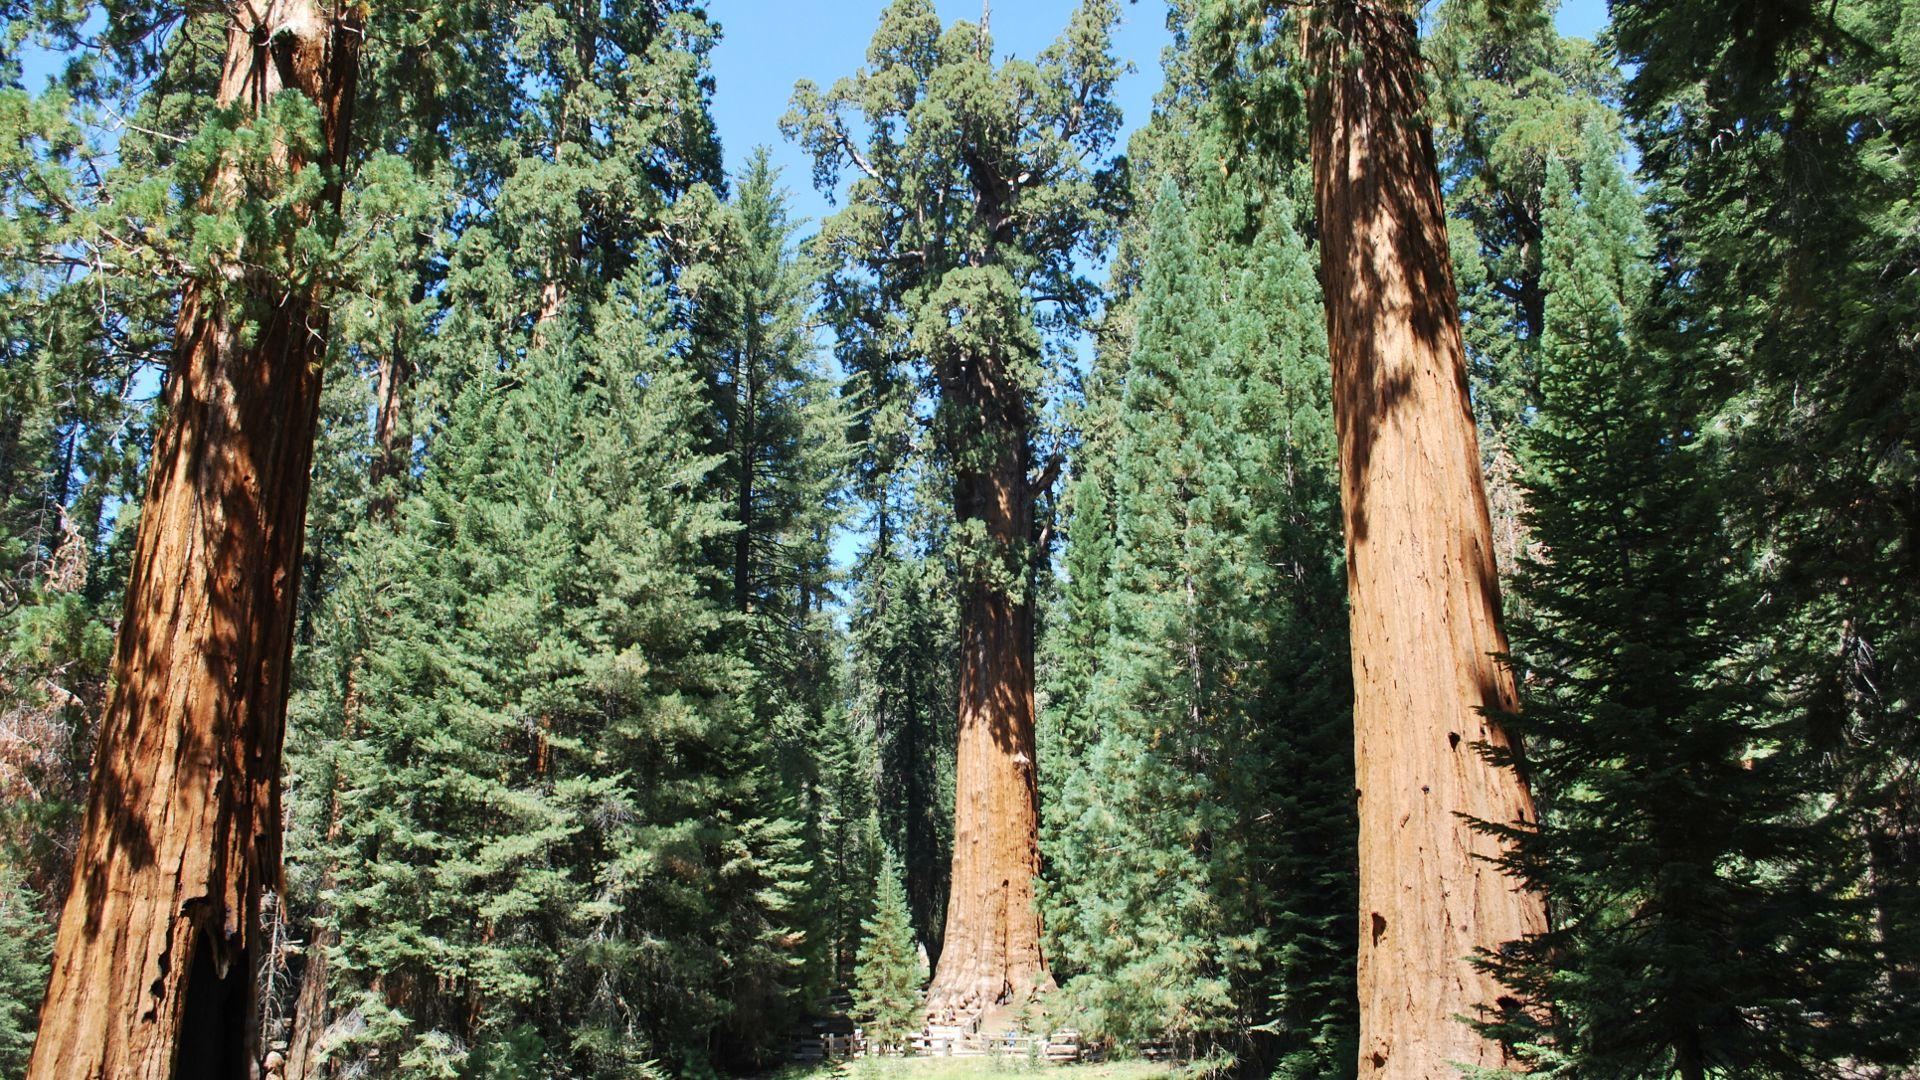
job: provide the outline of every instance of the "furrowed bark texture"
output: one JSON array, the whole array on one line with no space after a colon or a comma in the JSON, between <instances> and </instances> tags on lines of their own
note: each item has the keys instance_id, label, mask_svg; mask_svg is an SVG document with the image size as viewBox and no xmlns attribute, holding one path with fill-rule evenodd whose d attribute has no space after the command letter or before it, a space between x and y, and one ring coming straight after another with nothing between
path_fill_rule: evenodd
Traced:
<instances>
[{"instance_id":1,"label":"furrowed bark texture","mask_svg":"<svg viewBox=\"0 0 1920 1080\"><path fill-rule=\"evenodd\" d=\"M1469 954L1545 929L1545 904L1486 862L1498 845L1473 831L1462 815L1493 821L1532 820L1533 804L1520 776L1484 762L1474 744L1504 745L1508 736L1476 710L1515 706L1512 676L1492 658L1507 648L1499 622L1499 591L1434 152L1426 121L1414 15L1407 5L1333 0L1318 5L1307 39L1315 79L1312 150L1341 467L1350 598L1359 810L1361 1077L1426 1078L1455 1075L1455 1063L1493 1068L1504 1063L1501 1048L1455 1018L1497 1003L1504 988L1466 961Z\"/></svg>"},{"instance_id":2,"label":"furrowed bark texture","mask_svg":"<svg viewBox=\"0 0 1920 1080\"><path fill-rule=\"evenodd\" d=\"M183 297L167 391L167 422L156 439L116 657L113 696L104 716L71 890L62 914L51 980L29 1073L30 1080L157 1080L248 1077L257 1073L254 991L262 892L280 886L280 765L296 586L327 319L313 288L245 276L237 268L228 291L190 283ZM361 36L358 9L332 11L316 0L270 0L233 9L218 100L259 114L282 89L302 93L320 108L326 152L337 167L344 159ZM227 166L211 180L214 204L241 191L237 172ZM287 146L279 158L287 176L309 165ZM336 183L321 198L337 208Z\"/></svg>"},{"instance_id":3,"label":"furrowed bark texture","mask_svg":"<svg viewBox=\"0 0 1920 1080\"><path fill-rule=\"evenodd\" d=\"M956 455L954 505L959 523L981 522L998 573L975 568L962 578L955 808L951 884L940 960L929 991L928 1015L963 1020L1053 985L1041 947L1041 926L1034 900L1034 881L1039 869L1035 732L1033 611L1029 591L1012 592L1005 578L1024 580L1033 525L1029 424L1024 397L1003 357L976 355L961 358L942 380L949 401L960 404L959 415L980 420L978 428L955 435L966 451Z\"/></svg>"}]
</instances>

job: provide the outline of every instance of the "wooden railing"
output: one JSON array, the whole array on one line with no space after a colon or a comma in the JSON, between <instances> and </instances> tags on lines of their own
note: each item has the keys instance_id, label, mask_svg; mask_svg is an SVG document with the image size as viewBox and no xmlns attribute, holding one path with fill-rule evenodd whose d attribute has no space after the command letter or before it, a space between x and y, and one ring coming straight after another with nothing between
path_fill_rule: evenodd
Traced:
<instances>
[{"instance_id":1,"label":"wooden railing","mask_svg":"<svg viewBox=\"0 0 1920 1080\"><path fill-rule=\"evenodd\" d=\"M994 1056L1056 1064L1078 1062L1084 1054L1080 1032L1065 1029L1046 1034L1017 1032L985 1033L954 1027L931 1026L912 1035L908 1041L909 1052L917 1055L963 1057ZM850 1034L825 1033L819 1036L820 1055L828 1059L846 1059L867 1056L872 1050L863 1032L857 1030Z\"/></svg>"}]
</instances>

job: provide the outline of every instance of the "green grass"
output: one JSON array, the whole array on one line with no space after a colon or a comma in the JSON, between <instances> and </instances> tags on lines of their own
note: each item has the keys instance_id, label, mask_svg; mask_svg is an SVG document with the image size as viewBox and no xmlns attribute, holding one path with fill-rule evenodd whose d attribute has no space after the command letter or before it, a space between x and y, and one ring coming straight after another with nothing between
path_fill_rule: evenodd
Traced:
<instances>
[{"instance_id":1,"label":"green grass","mask_svg":"<svg viewBox=\"0 0 1920 1080\"><path fill-rule=\"evenodd\" d=\"M851 1080L977 1080L981 1078L1018 1076L1033 1080L1160 1080L1174 1075L1174 1068L1167 1065L1133 1061L1057 1066L1036 1066L1012 1060L997 1061L990 1057L956 1058L930 1056L899 1059L861 1059L848 1064L845 1072L838 1072L836 1063L789 1069L779 1074L779 1080L823 1080L843 1076Z\"/></svg>"}]
</instances>

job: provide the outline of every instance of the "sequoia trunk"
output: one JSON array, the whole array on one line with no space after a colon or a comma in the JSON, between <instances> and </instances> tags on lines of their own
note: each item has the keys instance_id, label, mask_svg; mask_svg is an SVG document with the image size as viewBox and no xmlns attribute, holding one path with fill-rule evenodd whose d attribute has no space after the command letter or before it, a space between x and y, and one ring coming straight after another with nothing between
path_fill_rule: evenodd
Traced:
<instances>
[{"instance_id":1,"label":"sequoia trunk","mask_svg":"<svg viewBox=\"0 0 1920 1080\"><path fill-rule=\"evenodd\" d=\"M1041 946L1033 883L1039 870L1035 729L1033 609L1028 584L1033 518L1030 439L1025 401L1003 357L985 355L961 359L942 381L955 418L955 521L978 545L966 555L962 577L955 807L951 883L942 946L927 1005L930 1016L964 1019L1052 985Z\"/></svg>"},{"instance_id":2,"label":"sequoia trunk","mask_svg":"<svg viewBox=\"0 0 1920 1080\"><path fill-rule=\"evenodd\" d=\"M396 331L394 343L388 354L380 358L377 375L373 454L369 470L369 487L372 493L369 504L369 517L375 520L389 520L398 506L400 480L406 473L411 447L411 433L404 422L413 371L411 358ZM419 303L424 293L424 282L415 286L415 304Z\"/></svg>"},{"instance_id":3,"label":"sequoia trunk","mask_svg":"<svg viewBox=\"0 0 1920 1080\"><path fill-rule=\"evenodd\" d=\"M102 722L85 818L29 1076L32 1080L164 1080L175 1077L246 1077L257 1072L254 990L262 893L280 886L280 765L297 575L319 398L326 315L311 286L269 279L235 260L223 285L191 282L183 295L167 389L166 423L156 438L114 668L115 688ZM259 115L282 89L302 93L319 107L325 153L336 170L344 161L361 36L359 10L324 8L319 0L271 0L233 8L218 99ZM211 200L245 198L239 170L229 163L212 178ZM278 164L286 177L307 166L293 144L282 144ZM338 171L320 198L338 208Z\"/></svg>"},{"instance_id":4,"label":"sequoia trunk","mask_svg":"<svg viewBox=\"0 0 1920 1080\"><path fill-rule=\"evenodd\" d=\"M1312 148L1347 543L1359 816L1360 908L1358 982L1361 1015L1360 1076L1420 1078L1454 1075L1456 1065L1499 1067L1503 1050L1457 1019L1497 1003L1503 988L1466 958L1545 928L1545 904L1485 861L1498 847L1469 826L1466 817L1506 822L1533 818L1531 798L1520 776L1485 762L1476 744L1504 745L1507 735L1478 710L1515 707L1513 678L1494 656L1505 652L1490 528L1432 141L1426 122L1413 6L1332 0L1317 5L1308 45L1315 80Z\"/></svg>"}]
</instances>

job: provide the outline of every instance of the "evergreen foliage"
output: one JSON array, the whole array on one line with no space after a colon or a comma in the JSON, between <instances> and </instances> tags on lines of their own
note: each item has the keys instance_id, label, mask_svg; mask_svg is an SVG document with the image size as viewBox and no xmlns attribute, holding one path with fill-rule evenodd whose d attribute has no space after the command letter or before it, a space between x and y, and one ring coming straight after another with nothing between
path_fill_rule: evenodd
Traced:
<instances>
[{"instance_id":1,"label":"evergreen foliage","mask_svg":"<svg viewBox=\"0 0 1920 1080\"><path fill-rule=\"evenodd\" d=\"M896 476L875 496L880 502L870 519L875 538L853 569L857 582L850 601L849 668L853 731L873 746L877 829L888 850L898 853L916 939L934 959L940 952L953 837L955 715L958 607L952 558L943 538L948 517L922 500L904 512L892 504L914 489L909 478Z\"/></svg>"},{"instance_id":2,"label":"evergreen foliage","mask_svg":"<svg viewBox=\"0 0 1920 1080\"><path fill-rule=\"evenodd\" d=\"M1072 998L1092 1030L1130 1043L1171 1037L1192 1049L1234 1053L1246 1067L1322 1076L1349 1066L1352 1015L1343 867L1350 859L1350 742L1338 641L1341 632L1326 373L1312 269L1285 194L1251 207L1220 184L1207 184L1204 211L1191 214L1170 175L1163 179L1129 316L1135 334L1107 438L1111 474L1092 469L1075 479L1063 601L1066 639L1050 654L1064 771L1048 818L1048 920Z\"/></svg>"},{"instance_id":3,"label":"evergreen foliage","mask_svg":"<svg viewBox=\"0 0 1920 1080\"><path fill-rule=\"evenodd\" d=\"M842 983L849 967L875 866L871 743L855 737L842 691L842 638L831 612L840 578L831 561L831 543L845 513L844 481L852 456L843 401L819 365L809 321L817 274L813 263L795 250L788 200L765 148L752 153L731 202L715 215L701 260L686 267L677 282L693 328L693 347L711 405L710 446L721 462L710 480L726 498L733 529L718 546L741 652L752 668L742 695L756 728L770 731L780 783L794 803L815 868L808 880L808 988L817 999Z\"/></svg>"},{"instance_id":4,"label":"evergreen foliage","mask_svg":"<svg viewBox=\"0 0 1920 1080\"><path fill-rule=\"evenodd\" d=\"M48 927L36 903L37 898L21 872L0 864L0 1079L15 1080L24 1076L26 1061L32 1047L39 1003L48 976L52 942Z\"/></svg>"},{"instance_id":5,"label":"evergreen foliage","mask_svg":"<svg viewBox=\"0 0 1920 1080\"><path fill-rule=\"evenodd\" d=\"M1540 350L1544 332L1546 293L1542 278L1542 237L1548 162L1560 159L1577 174L1584 146L1593 138L1617 138L1618 77L1596 44L1562 36L1553 25L1558 3L1511 4L1493 0L1451 0L1436 9L1434 27L1426 48L1438 72L1436 139L1452 234L1453 260L1500 573L1511 577L1531 542L1524 529L1523 428L1540 402ZM1509 597L1509 611L1525 601Z\"/></svg>"},{"instance_id":6,"label":"evergreen foliage","mask_svg":"<svg viewBox=\"0 0 1920 1080\"><path fill-rule=\"evenodd\" d=\"M862 925L863 936L854 977L853 1015L863 1026L869 1044L887 1052L901 1053L910 1049L906 1039L919 1031L923 987L927 976L910 923L906 892L897 862L889 854L877 875L873 913Z\"/></svg>"},{"instance_id":7,"label":"evergreen foliage","mask_svg":"<svg viewBox=\"0 0 1920 1080\"><path fill-rule=\"evenodd\" d=\"M1838 3L1771 2L1752 6L1637 2L1614 5L1613 35L1622 61L1633 65L1623 104L1641 154L1662 256L1662 321L1677 359L1696 372L1685 390L1696 400L1702 437L1725 464L1721 503L1737 560L1761 602L1755 614L1776 664L1774 676L1795 706L1804 708L1831 772L1825 784L1849 808L1865 858L1885 982L1876 1019L1914 1055L1920 1014L1920 772L1916 772L1920 668L1915 491L1920 479L1920 295L1912 269L1920 254L1920 107L1910 89L1920 75L1920 21L1911 4L1850 0Z\"/></svg>"},{"instance_id":8,"label":"evergreen foliage","mask_svg":"<svg viewBox=\"0 0 1920 1080\"><path fill-rule=\"evenodd\" d=\"M291 282L328 281L332 332L303 556L284 787L285 871L260 1020L270 1050L316 1020L325 1080L604 1078L745 1073L777 1065L794 1022L850 995L870 1039L896 1048L918 1024L949 911L965 605L986 596L1039 605L1037 746L1046 959L1062 984L1047 1013L1121 1049L1161 1040L1246 1076L1342 1077L1356 1072L1356 867L1350 663L1328 358L1306 177L1302 10L1280 0L1172 0L1163 86L1120 157L1118 4L1089 0L1034 58L1000 57L985 22L944 23L931 0L888 3L858 73L825 88L802 82L782 123L840 209L815 229L797 216L765 149L723 175L709 59L721 32L700 0L628 4L507 0L370 7L349 160L276 191L255 178L207 203L212 164L316 139L314 109L290 94L248 123L214 107L225 11L127 2L0 4L0 1080L24 1074L73 848L182 293L234 259ZM1503 869L1550 898L1548 932L1476 957L1513 991L1472 1019L1541 1076L1905 1076L1920 1053L1920 270L1920 17L1906 0L1617 0L1596 43L1561 36L1553 1L1445 0L1426 13L1435 136L1521 706L1510 716L1540 820L1477 823L1513 845ZM1033 518L995 546L955 491L991 471ZM983 359L1000 366L999 397L966 396ZM344 186L340 213L307 214L324 180Z\"/></svg>"},{"instance_id":9,"label":"evergreen foliage","mask_svg":"<svg viewBox=\"0 0 1920 1080\"><path fill-rule=\"evenodd\" d=\"M727 528L717 499L689 498L715 463L687 446L700 400L691 374L673 362L648 325L647 291L637 286L599 309L596 364L577 349L534 352L513 381L482 368L455 397L417 497L402 506L396 553L409 585L379 596L380 617L357 692L365 699L345 761L336 896L341 968L367 1024L356 1046L430 1075L479 1054L512 1056L544 1075L615 1075L657 1057L699 1069L720 1049L751 1058L794 981L793 916L804 868L796 825L782 816L765 734L752 728L732 695L746 671L724 647L725 614L699 564L703 546Z\"/></svg>"},{"instance_id":10,"label":"evergreen foliage","mask_svg":"<svg viewBox=\"0 0 1920 1080\"><path fill-rule=\"evenodd\" d=\"M1847 834L1822 791L1801 711L1783 705L1751 643L1754 603L1732 574L1712 487L1669 365L1644 334L1652 277L1641 210L1606 141L1594 140L1581 163L1578 191L1558 159L1549 164L1543 253L1547 329L1541 345L1542 405L1525 434L1531 464L1528 526L1545 554L1526 562L1519 582L1532 614L1516 626L1513 645L1527 676L1522 712L1507 719L1528 737L1524 766L1544 794L1539 823L1485 826L1515 843L1506 867L1556 901L1554 929L1486 960L1531 1008L1512 1008L1493 1028L1535 1048L1548 1073L1583 1076L1794 1076L1832 1073L1841 1057L1877 1053L1848 1022L1867 986Z\"/></svg>"}]
</instances>

